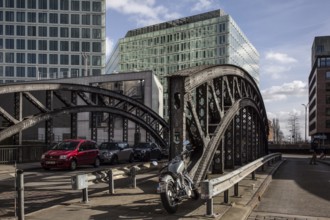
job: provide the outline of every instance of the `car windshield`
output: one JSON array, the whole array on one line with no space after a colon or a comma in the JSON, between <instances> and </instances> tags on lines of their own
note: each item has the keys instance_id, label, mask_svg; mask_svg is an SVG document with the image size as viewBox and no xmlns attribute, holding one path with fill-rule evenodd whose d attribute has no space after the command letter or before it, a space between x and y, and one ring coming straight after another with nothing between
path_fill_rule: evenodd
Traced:
<instances>
[{"instance_id":1,"label":"car windshield","mask_svg":"<svg viewBox=\"0 0 330 220\"><path fill-rule=\"evenodd\" d=\"M100 150L117 150L118 148L116 143L102 143L99 147Z\"/></svg>"},{"instance_id":2,"label":"car windshield","mask_svg":"<svg viewBox=\"0 0 330 220\"><path fill-rule=\"evenodd\" d=\"M74 141L75 142L69 141L64 141L66 142L61 142L54 146L53 149L54 150L72 150L76 149L76 148L79 143L80 142Z\"/></svg>"},{"instance_id":3,"label":"car windshield","mask_svg":"<svg viewBox=\"0 0 330 220\"><path fill-rule=\"evenodd\" d=\"M143 149L147 148L150 148L150 145L147 143L140 143L136 145L135 144L135 148L145 148Z\"/></svg>"}]
</instances>

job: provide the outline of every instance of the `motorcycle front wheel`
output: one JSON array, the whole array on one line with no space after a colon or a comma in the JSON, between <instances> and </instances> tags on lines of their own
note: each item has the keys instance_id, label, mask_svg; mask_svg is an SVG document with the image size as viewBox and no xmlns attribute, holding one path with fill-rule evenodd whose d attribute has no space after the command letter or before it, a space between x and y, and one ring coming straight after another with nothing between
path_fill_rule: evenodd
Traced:
<instances>
[{"instance_id":1,"label":"motorcycle front wheel","mask_svg":"<svg viewBox=\"0 0 330 220\"><path fill-rule=\"evenodd\" d=\"M173 178L171 177L167 180L166 184L166 188L165 192L160 194L162 205L163 203L163 206L168 213L172 214L176 212L178 208L177 193Z\"/></svg>"}]
</instances>

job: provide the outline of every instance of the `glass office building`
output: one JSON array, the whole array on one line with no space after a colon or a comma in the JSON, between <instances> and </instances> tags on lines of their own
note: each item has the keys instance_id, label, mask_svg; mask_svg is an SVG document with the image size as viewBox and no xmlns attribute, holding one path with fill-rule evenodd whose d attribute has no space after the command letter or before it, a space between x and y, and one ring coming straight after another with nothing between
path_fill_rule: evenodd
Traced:
<instances>
[{"instance_id":1,"label":"glass office building","mask_svg":"<svg viewBox=\"0 0 330 220\"><path fill-rule=\"evenodd\" d=\"M56 78L75 77L104 74L105 60L105 0L0 0L0 83L14 82Z\"/></svg>"},{"instance_id":2,"label":"glass office building","mask_svg":"<svg viewBox=\"0 0 330 220\"><path fill-rule=\"evenodd\" d=\"M164 115L167 115L167 82L165 77L170 74L180 70L195 66L209 64L213 65L220 64L233 64L241 67L251 74L257 83L259 83L259 55L257 51L237 25L233 19L222 10L216 10L210 12L183 18L154 25L128 31L125 37L119 40L106 66L106 73L122 72L146 70L152 70L159 78L164 88Z\"/></svg>"}]
</instances>

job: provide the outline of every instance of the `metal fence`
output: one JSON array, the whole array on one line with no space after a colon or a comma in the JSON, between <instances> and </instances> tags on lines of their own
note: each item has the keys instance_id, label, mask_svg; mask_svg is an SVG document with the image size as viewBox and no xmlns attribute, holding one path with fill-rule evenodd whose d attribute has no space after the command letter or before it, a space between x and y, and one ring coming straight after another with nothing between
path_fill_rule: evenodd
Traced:
<instances>
[{"instance_id":1,"label":"metal fence","mask_svg":"<svg viewBox=\"0 0 330 220\"><path fill-rule=\"evenodd\" d=\"M23 145L18 145L12 146L8 145L6 146L0 146L0 164L9 164L14 163L35 162L40 160L42 154L48 149L47 146Z\"/></svg>"}]
</instances>

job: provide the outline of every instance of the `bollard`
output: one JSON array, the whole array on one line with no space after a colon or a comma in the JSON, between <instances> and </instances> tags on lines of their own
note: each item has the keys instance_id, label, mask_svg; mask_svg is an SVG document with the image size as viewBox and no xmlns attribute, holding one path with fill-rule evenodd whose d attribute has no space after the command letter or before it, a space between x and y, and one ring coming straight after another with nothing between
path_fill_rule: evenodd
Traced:
<instances>
[{"instance_id":1,"label":"bollard","mask_svg":"<svg viewBox=\"0 0 330 220\"><path fill-rule=\"evenodd\" d=\"M206 204L206 210L207 208L206 212L206 216L213 216L213 198L209 199L207 199Z\"/></svg>"},{"instance_id":2,"label":"bollard","mask_svg":"<svg viewBox=\"0 0 330 220\"><path fill-rule=\"evenodd\" d=\"M135 190L136 187L136 168L134 167L133 166L130 170L130 175L132 186Z\"/></svg>"},{"instance_id":3,"label":"bollard","mask_svg":"<svg viewBox=\"0 0 330 220\"><path fill-rule=\"evenodd\" d=\"M253 180L257 179L255 177L255 171L253 171L252 174L252 180Z\"/></svg>"},{"instance_id":4,"label":"bollard","mask_svg":"<svg viewBox=\"0 0 330 220\"><path fill-rule=\"evenodd\" d=\"M229 190L225 190L224 193L224 203L228 204L229 202Z\"/></svg>"},{"instance_id":5,"label":"bollard","mask_svg":"<svg viewBox=\"0 0 330 220\"><path fill-rule=\"evenodd\" d=\"M264 166L265 168L264 164L261 166L261 170L264 171L265 170Z\"/></svg>"},{"instance_id":6,"label":"bollard","mask_svg":"<svg viewBox=\"0 0 330 220\"><path fill-rule=\"evenodd\" d=\"M23 175L24 171L22 170L17 170L17 177L16 181L18 199L18 203L19 203L17 207L18 209L18 220L24 220L24 173Z\"/></svg>"},{"instance_id":7,"label":"bollard","mask_svg":"<svg viewBox=\"0 0 330 220\"><path fill-rule=\"evenodd\" d=\"M88 203L88 187L87 187L83 189L82 188L83 197L82 202L87 203Z\"/></svg>"},{"instance_id":8,"label":"bollard","mask_svg":"<svg viewBox=\"0 0 330 220\"><path fill-rule=\"evenodd\" d=\"M234 186L234 196L238 197L239 195L239 186L237 182Z\"/></svg>"},{"instance_id":9,"label":"bollard","mask_svg":"<svg viewBox=\"0 0 330 220\"><path fill-rule=\"evenodd\" d=\"M114 194L114 183L113 172L111 168L108 172L109 184L109 194Z\"/></svg>"}]
</instances>

